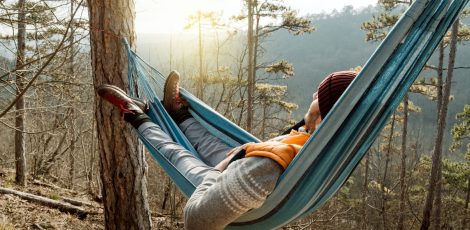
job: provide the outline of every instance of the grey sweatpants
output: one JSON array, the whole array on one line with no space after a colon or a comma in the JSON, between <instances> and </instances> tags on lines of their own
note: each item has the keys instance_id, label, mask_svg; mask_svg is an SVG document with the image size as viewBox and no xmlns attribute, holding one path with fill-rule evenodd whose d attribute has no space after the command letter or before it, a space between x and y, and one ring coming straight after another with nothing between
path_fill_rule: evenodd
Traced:
<instances>
[{"instance_id":1,"label":"grey sweatpants","mask_svg":"<svg viewBox=\"0 0 470 230\"><path fill-rule=\"evenodd\" d=\"M193 118L189 118L179 125L180 128L199 154L202 159L199 159L193 155L187 150L173 141L171 137L161 130L159 126L151 122L146 122L139 126L138 131L141 134L149 141L151 145L162 153L178 170L181 173L196 186L200 184L206 175L210 172L220 172L212 168L224 159L226 155L232 148L228 146L219 139L208 132L206 128L201 125L198 121Z\"/></svg>"}]
</instances>

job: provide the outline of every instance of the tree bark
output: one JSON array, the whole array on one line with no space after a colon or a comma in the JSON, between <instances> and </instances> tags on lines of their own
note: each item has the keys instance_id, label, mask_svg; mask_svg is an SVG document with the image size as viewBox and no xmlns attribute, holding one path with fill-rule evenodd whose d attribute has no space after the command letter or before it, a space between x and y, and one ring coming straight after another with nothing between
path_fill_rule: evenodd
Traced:
<instances>
[{"instance_id":1,"label":"tree bark","mask_svg":"<svg viewBox=\"0 0 470 230\"><path fill-rule=\"evenodd\" d=\"M400 184L400 193L399 214L399 218L397 226L397 229L402 230L404 229L405 206L406 182L405 184L406 168L406 158L407 154L406 150L407 146L407 138L408 116L408 94L405 94L405 97L403 101L404 105L403 118L403 127L402 138L401 157L401 161Z\"/></svg>"},{"instance_id":2,"label":"tree bark","mask_svg":"<svg viewBox=\"0 0 470 230\"><path fill-rule=\"evenodd\" d=\"M27 171L26 167L25 144L25 140L24 127L25 119L24 106L25 108L24 96L20 96L16 101L15 124L16 129L15 132L15 157L16 173L15 182L22 186L26 186L26 177ZM21 70L21 66L23 66L25 59L25 52L26 46L25 41L26 37L25 12L25 0L18 0L18 23L17 44L16 67L17 70ZM25 78L23 71L17 71L16 78L16 89L17 95L20 95L24 88Z\"/></svg>"},{"instance_id":3,"label":"tree bark","mask_svg":"<svg viewBox=\"0 0 470 230\"><path fill-rule=\"evenodd\" d=\"M466 199L465 198L464 213L462 222L462 226L461 229L463 230L468 228L466 228L468 216L467 212L468 213L470 198L470 173L468 176L467 184L468 182L467 186Z\"/></svg>"},{"instance_id":4,"label":"tree bark","mask_svg":"<svg viewBox=\"0 0 470 230\"><path fill-rule=\"evenodd\" d=\"M97 127L98 142L103 190L103 197L106 229L151 229L150 213L147 199L146 178L147 168L142 149L138 142L136 137L132 134L130 126L123 122L118 109L96 97L95 106L95 115ZM135 40L134 23L135 16L134 1L120 0L107 1L97 0L88 0L90 22L92 65L95 87L105 84L112 84L124 89L128 87L127 74L127 53L122 43L122 38L128 38L129 44L133 45Z\"/></svg>"},{"instance_id":5,"label":"tree bark","mask_svg":"<svg viewBox=\"0 0 470 230\"><path fill-rule=\"evenodd\" d=\"M362 195L362 207L363 211L362 222L362 229L365 230L366 230L368 225L367 220L368 220L367 215L368 217L367 206L368 187L369 167L369 161L370 153L368 152L365 157L364 174L363 188Z\"/></svg>"},{"instance_id":6,"label":"tree bark","mask_svg":"<svg viewBox=\"0 0 470 230\"><path fill-rule=\"evenodd\" d=\"M167 182L165 188L162 204L161 208L162 210L162 211L166 209L166 204L169 198L171 190L171 181L169 177L167 180Z\"/></svg>"},{"instance_id":7,"label":"tree bark","mask_svg":"<svg viewBox=\"0 0 470 230\"><path fill-rule=\"evenodd\" d=\"M253 29L255 33L253 36L252 40L253 46L253 57L252 61L253 65L252 70L252 74L253 96L253 108L254 106L255 102L254 100L256 89L257 69L257 61L259 45L259 34L260 18L261 18L259 10L259 8L257 12L255 9L258 5L258 1L257 0L253 0L253 14L256 15L256 20L254 23L254 27ZM254 107L251 112L253 112L252 123L254 122ZM260 136L264 136L264 131L265 130L261 131ZM267 117L263 116L263 120Z\"/></svg>"},{"instance_id":8,"label":"tree bark","mask_svg":"<svg viewBox=\"0 0 470 230\"><path fill-rule=\"evenodd\" d=\"M443 79L444 59L444 52L445 50L444 41L441 41L439 45L439 59L437 71L437 87L436 85L437 91L437 107L438 115L441 108L442 103L443 83ZM436 122L440 121L439 120L439 116L436 116Z\"/></svg>"},{"instance_id":9,"label":"tree bark","mask_svg":"<svg viewBox=\"0 0 470 230\"><path fill-rule=\"evenodd\" d=\"M70 147L69 158L69 176L68 187L69 189L73 189L74 184L75 172L75 155L74 157L75 151L75 128L74 124L75 116L75 110L73 107L72 109L70 122L71 138L72 143ZM71 30L71 35L68 40L70 48L68 51L70 56L69 57L69 69L68 67L69 76L73 77L74 75L74 35L73 37L74 31L73 25L72 23ZM70 0L70 14L72 18L69 20L73 21L74 13L74 0Z\"/></svg>"},{"instance_id":10,"label":"tree bark","mask_svg":"<svg viewBox=\"0 0 470 230\"><path fill-rule=\"evenodd\" d=\"M443 91L441 103L438 112L438 121L437 132L433 156L432 157L432 163L431 174L426 202L423 211L423 218L421 226L422 230L428 229L431 223L430 219L433 208L433 201L436 206L433 213L434 219L433 227L436 229L440 229L440 220L441 190L442 182L441 178L442 162L442 144L446 123L446 119L451 87L451 83L453 75L453 70L455 62L458 27L459 23L457 19L453 24L452 29L450 44L447 78Z\"/></svg>"},{"instance_id":11,"label":"tree bark","mask_svg":"<svg viewBox=\"0 0 470 230\"><path fill-rule=\"evenodd\" d=\"M383 229L388 229L387 216L387 206L386 208L387 202L387 197L385 189L385 185L387 178L390 159L390 155L392 146L394 130L395 126L396 114L394 113L392 117L389 139L386 155L385 163L384 172L381 184L380 185L382 198L381 209L382 221L383 225Z\"/></svg>"},{"instance_id":12,"label":"tree bark","mask_svg":"<svg viewBox=\"0 0 470 230\"><path fill-rule=\"evenodd\" d=\"M266 140L266 122L268 118L267 117L268 103L266 99L264 99L263 105L263 109L261 125L261 135L262 139L260 140Z\"/></svg>"},{"instance_id":13,"label":"tree bark","mask_svg":"<svg viewBox=\"0 0 470 230\"><path fill-rule=\"evenodd\" d=\"M202 100L203 100L204 91L205 75L205 74L203 70L203 50L202 31L202 21L201 23L202 12L199 11L197 14L198 14L198 35L199 55L199 78L197 82L197 97Z\"/></svg>"},{"instance_id":14,"label":"tree bark","mask_svg":"<svg viewBox=\"0 0 470 230\"><path fill-rule=\"evenodd\" d=\"M442 151L443 146L442 145L445 132L447 115L448 111L448 106L450 99L450 95L455 63L457 48L457 39L459 27L459 20L457 19L452 26L452 31L451 35L448 65L446 82L444 86L443 92L442 103L440 113L440 119L438 125L439 129L438 134L440 137L439 142L436 142L436 149L439 149L440 161L438 167L438 178L436 186L436 196L434 202L435 206L434 213L434 229L441 229L441 215L442 193Z\"/></svg>"}]
</instances>

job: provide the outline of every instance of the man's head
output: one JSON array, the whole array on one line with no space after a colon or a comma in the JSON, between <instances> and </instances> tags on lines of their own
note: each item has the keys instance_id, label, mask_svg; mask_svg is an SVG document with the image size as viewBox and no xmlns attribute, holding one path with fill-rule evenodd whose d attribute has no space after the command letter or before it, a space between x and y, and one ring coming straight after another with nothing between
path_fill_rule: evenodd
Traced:
<instances>
[{"instance_id":1,"label":"man's head","mask_svg":"<svg viewBox=\"0 0 470 230\"><path fill-rule=\"evenodd\" d=\"M313 131L320 122L322 118L326 117L329 112L333 106L350 84L357 74L356 72L352 71L342 71L338 72L335 72L327 76L320 84L317 91L313 95L313 100L304 118L306 125L308 129Z\"/></svg>"}]
</instances>

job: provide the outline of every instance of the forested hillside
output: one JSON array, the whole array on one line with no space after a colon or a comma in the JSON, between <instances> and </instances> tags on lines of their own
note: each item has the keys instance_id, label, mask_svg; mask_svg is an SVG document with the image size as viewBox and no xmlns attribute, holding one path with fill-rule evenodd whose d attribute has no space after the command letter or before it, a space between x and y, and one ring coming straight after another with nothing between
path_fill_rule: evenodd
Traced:
<instances>
[{"instance_id":1,"label":"forested hillside","mask_svg":"<svg viewBox=\"0 0 470 230\"><path fill-rule=\"evenodd\" d=\"M349 69L359 66L363 66L379 44L378 42L366 42L365 33L361 28L362 23L370 19L379 9L369 8L358 12L346 7L343 11L325 15L316 15L310 16L317 30L313 34L297 37L289 37L286 32L276 33L268 44L267 49L268 56L282 57L292 62L295 68L295 77L287 81L290 96L295 103L299 104L302 109L308 105L310 99L308 95L325 75L333 71ZM456 121L455 117L458 112L462 111L463 105L470 103L470 95L467 91L470 81L470 73L468 68L470 64L470 45L463 43L457 51L456 67L467 67L455 70L452 92L454 99L450 104L448 120L448 131ZM422 109L421 113L412 115L410 123L413 135L418 135L427 142L421 143L425 146L431 146L436 114L435 103L420 95L411 95L411 100ZM423 70L422 76L427 78L436 76L435 71ZM437 58L434 54L429 63L437 66ZM305 112L298 109L297 114L301 115ZM452 139L447 136L447 144Z\"/></svg>"},{"instance_id":2,"label":"forested hillside","mask_svg":"<svg viewBox=\"0 0 470 230\"><path fill-rule=\"evenodd\" d=\"M287 98L300 106L294 113L294 118L299 119L303 116L310 102L312 93L321 80L328 74L335 71L351 69L359 66L363 66L379 44L379 42L366 42L365 31L361 30L361 24L373 17L380 9L371 7L357 11L351 7L345 7L344 10L308 16L316 29L314 33L297 36L292 36L286 31L275 32L265 43L265 53L261 62L268 63L278 59L285 59L293 64L295 75L284 81L272 80L279 84L288 86L287 91ZM143 34L139 35L137 50L142 57L157 67L163 73L168 73L170 69L176 69L183 73L183 76L191 76L197 72L197 50L191 48L197 45L196 34ZM412 135L419 136L423 146L428 146L427 150L431 150L433 140L432 136L436 119L435 104L427 98L421 95L411 94L411 100L422 109L420 113L411 115L410 122ZM447 129L449 132L454 123L456 114L461 111L464 104L470 103L470 95L466 90L470 82L469 72L468 68L460 68L455 70L454 83L452 89L453 99L450 104ZM223 48L219 59L226 63L234 63L234 53L242 53L244 41L240 35L235 35ZM469 67L470 47L467 43L464 43L458 47L456 67ZM214 44L216 38L214 32L208 32L207 38L207 68L214 68L215 59ZM422 76L428 78L436 76L435 71L424 70ZM437 65L437 58L434 54L429 63L433 65ZM450 143L451 137L447 134L445 143ZM219 32L219 38L227 35ZM269 75L265 77L269 81ZM265 74L261 71L261 75Z\"/></svg>"},{"instance_id":3,"label":"forested hillside","mask_svg":"<svg viewBox=\"0 0 470 230\"><path fill-rule=\"evenodd\" d=\"M300 15L289 7L289 1L275 0L260 1L240 0L240 14L218 18L218 13L197 11L185 18L188 31L175 33L151 31L143 34L135 33L134 23L135 15L134 2L125 0L52 1L32 0L0 1L0 230L21 229L183 229L183 209L188 201L150 152L144 149L135 128L150 119L132 105L131 99L115 100L100 96L99 87L108 83L129 92L127 54L121 39L126 38L138 55L166 77L172 69L181 72L181 85L224 116L263 141L276 137L303 117L321 80L330 73L342 70L360 70L374 52L383 37L412 1L378 1L377 5L359 9L349 6L327 13ZM470 229L470 46L470 9L466 9L448 31L415 83L391 116L384 116L384 126L363 158L348 156L344 162L325 155L310 154L313 164L306 168L312 169L322 162L347 164L355 162L349 169L353 170L341 188L317 210L282 227L287 229ZM153 140L153 152L168 151L173 159L162 159L165 164L179 158L181 152L191 162L195 161L160 132ZM241 170L229 171L246 162L245 158L228 167L226 155L211 173L224 176L232 172L238 184ZM272 161L256 161L277 166L271 171L264 171L249 181L275 175L281 169ZM316 175L308 177L303 174L300 178L312 184L318 182ZM187 118L184 102L174 107ZM248 196L215 204L244 202ZM218 217L211 207L202 213ZM329 182L339 185L337 173ZM229 178L214 177L217 184ZM297 144L287 146L297 151L301 148ZM327 174L340 171L321 168ZM196 151L205 151L197 142ZM276 178L264 181L274 185ZM351 149L356 154L360 144ZM236 194L235 187L226 193ZM195 187L189 179L187 187ZM203 219L207 223L218 219ZM128 125L129 117L136 119ZM227 141L236 146L242 143ZM152 95L145 99L152 101Z\"/></svg>"}]
</instances>

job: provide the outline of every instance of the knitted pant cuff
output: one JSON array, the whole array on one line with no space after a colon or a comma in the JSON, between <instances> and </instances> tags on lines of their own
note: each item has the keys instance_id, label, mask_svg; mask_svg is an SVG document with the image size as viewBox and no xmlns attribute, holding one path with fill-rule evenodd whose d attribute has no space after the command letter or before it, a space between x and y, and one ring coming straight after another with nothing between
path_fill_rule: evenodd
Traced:
<instances>
[{"instance_id":1,"label":"knitted pant cuff","mask_svg":"<svg viewBox=\"0 0 470 230\"><path fill-rule=\"evenodd\" d=\"M146 122L151 122L151 120L148 115L147 115L144 113L130 114L132 113L126 113L124 116L124 120L130 123L134 128L138 129L138 127L142 124Z\"/></svg>"}]
</instances>

